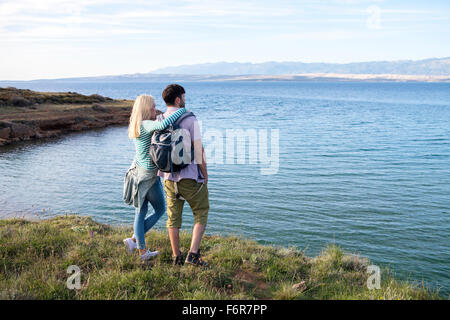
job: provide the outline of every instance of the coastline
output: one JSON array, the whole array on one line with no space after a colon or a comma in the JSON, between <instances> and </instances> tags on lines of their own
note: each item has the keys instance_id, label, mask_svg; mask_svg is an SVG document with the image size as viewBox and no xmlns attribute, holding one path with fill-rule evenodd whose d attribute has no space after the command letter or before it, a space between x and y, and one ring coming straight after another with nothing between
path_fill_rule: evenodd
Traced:
<instances>
[{"instance_id":1,"label":"coastline","mask_svg":"<svg viewBox=\"0 0 450 320\"><path fill-rule=\"evenodd\" d=\"M113 125L124 125L128 123L133 101L129 100L117 100L97 95L86 96L71 92L65 93L40 92L11 88L0 89L0 134L0 146L8 145L17 142L61 136L67 133L107 127Z\"/></svg>"},{"instance_id":2,"label":"coastline","mask_svg":"<svg viewBox=\"0 0 450 320\"><path fill-rule=\"evenodd\" d=\"M450 76L444 76L415 75L395 74L352 74L330 73L302 73L300 74L276 75L250 75L234 76L222 79L224 81L302 81L307 82L320 81L353 82L422 82L445 83L450 82Z\"/></svg>"},{"instance_id":3,"label":"coastline","mask_svg":"<svg viewBox=\"0 0 450 320\"><path fill-rule=\"evenodd\" d=\"M180 299L184 300L235 299L274 299L279 300L332 299L394 300L446 299L438 292L408 281L397 281L387 269L382 269L379 289L368 289L369 268L370 260L346 253L336 245L330 245L317 257L306 257L303 251L290 247L279 247L258 244L254 241L233 236L206 235L202 244L202 253L212 268L198 269L192 266L172 267L171 262L171 248L166 232L152 230L146 235L151 247L160 251L160 256L147 263L141 263L137 255L127 254L121 240L132 233L132 227L115 227L96 222L89 217L76 215L63 215L39 221L30 221L22 219L0 219L0 276L0 299L67 299L71 300L138 299ZM67 267L76 265L81 271L81 287L77 290L67 289ZM182 251L189 247L190 234L182 231L181 236Z\"/></svg>"},{"instance_id":4,"label":"coastline","mask_svg":"<svg viewBox=\"0 0 450 320\"><path fill-rule=\"evenodd\" d=\"M171 73L160 73L134 74L82 77L51 79L21 80L0 80L0 85L20 84L38 82L45 82L49 83L60 82L74 82L79 83L97 81L109 83L120 82L234 82L257 81L282 81L315 82L395 82L413 83L415 82L434 83L450 83L450 75L403 74L373 73L339 73L311 72L309 73L269 74L205 74Z\"/></svg>"}]
</instances>

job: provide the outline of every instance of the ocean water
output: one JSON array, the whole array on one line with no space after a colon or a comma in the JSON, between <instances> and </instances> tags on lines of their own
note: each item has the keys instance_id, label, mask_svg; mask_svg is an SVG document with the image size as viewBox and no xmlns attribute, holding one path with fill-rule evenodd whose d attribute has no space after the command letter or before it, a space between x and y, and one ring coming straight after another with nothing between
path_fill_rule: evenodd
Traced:
<instances>
[{"instance_id":1,"label":"ocean water","mask_svg":"<svg viewBox=\"0 0 450 320\"><path fill-rule=\"evenodd\" d=\"M300 247L309 255L317 255L328 243L336 243L349 252L368 257L376 264L389 267L401 278L425 283L448 294L450 289L450 83L360 83L304 82L198 82L181 84L186 88L187 106L200 118L207 151L211 152L214 145L205 137L212 132L220 132L225 140L232 129L250 129L256 132L278 133L278 163L272 174L261 174L268 165L261 160L251 164L251 142L245 150L248 158L243 164L212 161L219 152L211 154L209 166L210 214L207 232L217 234L237 234L267 244ZM133 158L134 148L124 127L111 127L49 140L21 144L0 149L0 216L29 215L44 217L64 213L90 215L100 222L131 225L135 210L123 203L121 197L123 177ZM86 94L96 93L112 97L133 99L140 93L154 94L159 109L165 109L160 94L167 83L88 83L35 81L31 82L0 84L45 91L75 91ZM193 221L190 209L186 204L183 220L183 229L190 229ZM155 227L164 229L165 215ZM271 155L277 154L268 145Z\"/></svg>"}]
</instances>

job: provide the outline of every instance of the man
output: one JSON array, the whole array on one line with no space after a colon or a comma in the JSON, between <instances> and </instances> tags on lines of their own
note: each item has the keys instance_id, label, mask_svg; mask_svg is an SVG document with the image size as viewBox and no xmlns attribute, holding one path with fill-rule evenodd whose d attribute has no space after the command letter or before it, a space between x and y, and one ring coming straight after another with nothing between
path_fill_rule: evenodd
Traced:
<instances>
[{"instance_id":1,"label":"man","mask_svg":"<svg viewBox=\"0 0 450 320\"><path fill-rule=\"evenodd\" d=\"M199 266L206 267L207 263L201 259L199 246L206 226L209 209L209 196L207 186L208 176L204 149L202 143L200 130L198 122L194 115L181 120L180 129L189 131L191 140L188 146L189 151L192 143L194 147L194 161L180 171L172 173L166 173L159 171L158 175L164 178L164 186L166 194L168 219L167 224L168 231L173 253L173 265L181 265L187 263ZM185 200L190 204L194 217L194 225L193 229L190 249L185 260L179 249L180 245L179 231L182 223L182 213ZM171 84L164 89L162 96L167 106L167 110L164 114L164 118L181 108L185 107L185 91L182 86L175 84ZM177 192L181 197L177 198Z\"/></svg>"}]
</instances>

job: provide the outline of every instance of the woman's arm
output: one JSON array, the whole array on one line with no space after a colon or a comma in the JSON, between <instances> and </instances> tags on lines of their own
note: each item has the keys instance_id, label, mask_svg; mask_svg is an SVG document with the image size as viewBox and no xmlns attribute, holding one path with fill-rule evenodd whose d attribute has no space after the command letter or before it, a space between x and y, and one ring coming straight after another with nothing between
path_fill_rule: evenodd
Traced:
<instances>
[{"instance_id":1,"label":"woman's arm","mask_svg":"<svg viewBox=\"0 0 450 320\"><path fill-rule=\"evenodd\" d=\"M166 128L170 125L174 123L180 116L186 112L186 108L181 108L162 121L158 121L146 120L142 121L142 126L146 132L151 132L157 130L162 130Z\"/></svg>"}]
</instances>

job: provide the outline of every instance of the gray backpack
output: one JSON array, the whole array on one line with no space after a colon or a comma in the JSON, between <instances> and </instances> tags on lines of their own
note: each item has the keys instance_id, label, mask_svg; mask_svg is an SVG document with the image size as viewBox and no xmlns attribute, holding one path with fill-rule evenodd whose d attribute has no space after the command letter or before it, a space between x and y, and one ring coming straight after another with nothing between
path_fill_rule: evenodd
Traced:
<instances>
[{"instance_id":1,"label":"gray backpack","mask_svg":"<svg viewBox=\"0 0 450 320\"><path fill-rule=\"evenodd\" d=\"M177 172L184 168L194 161L194 148L191 142L191 138L188 131L180 128L179 125L183 120L189 117L196 117L192 112L187 112L182 115L170 126L164 130L156 131L153 133L149 152L150 158L160 171L165 172ZM189 141L190 148L189 152L185 152L183 141Z\"/></svg>"}]
</instances>

